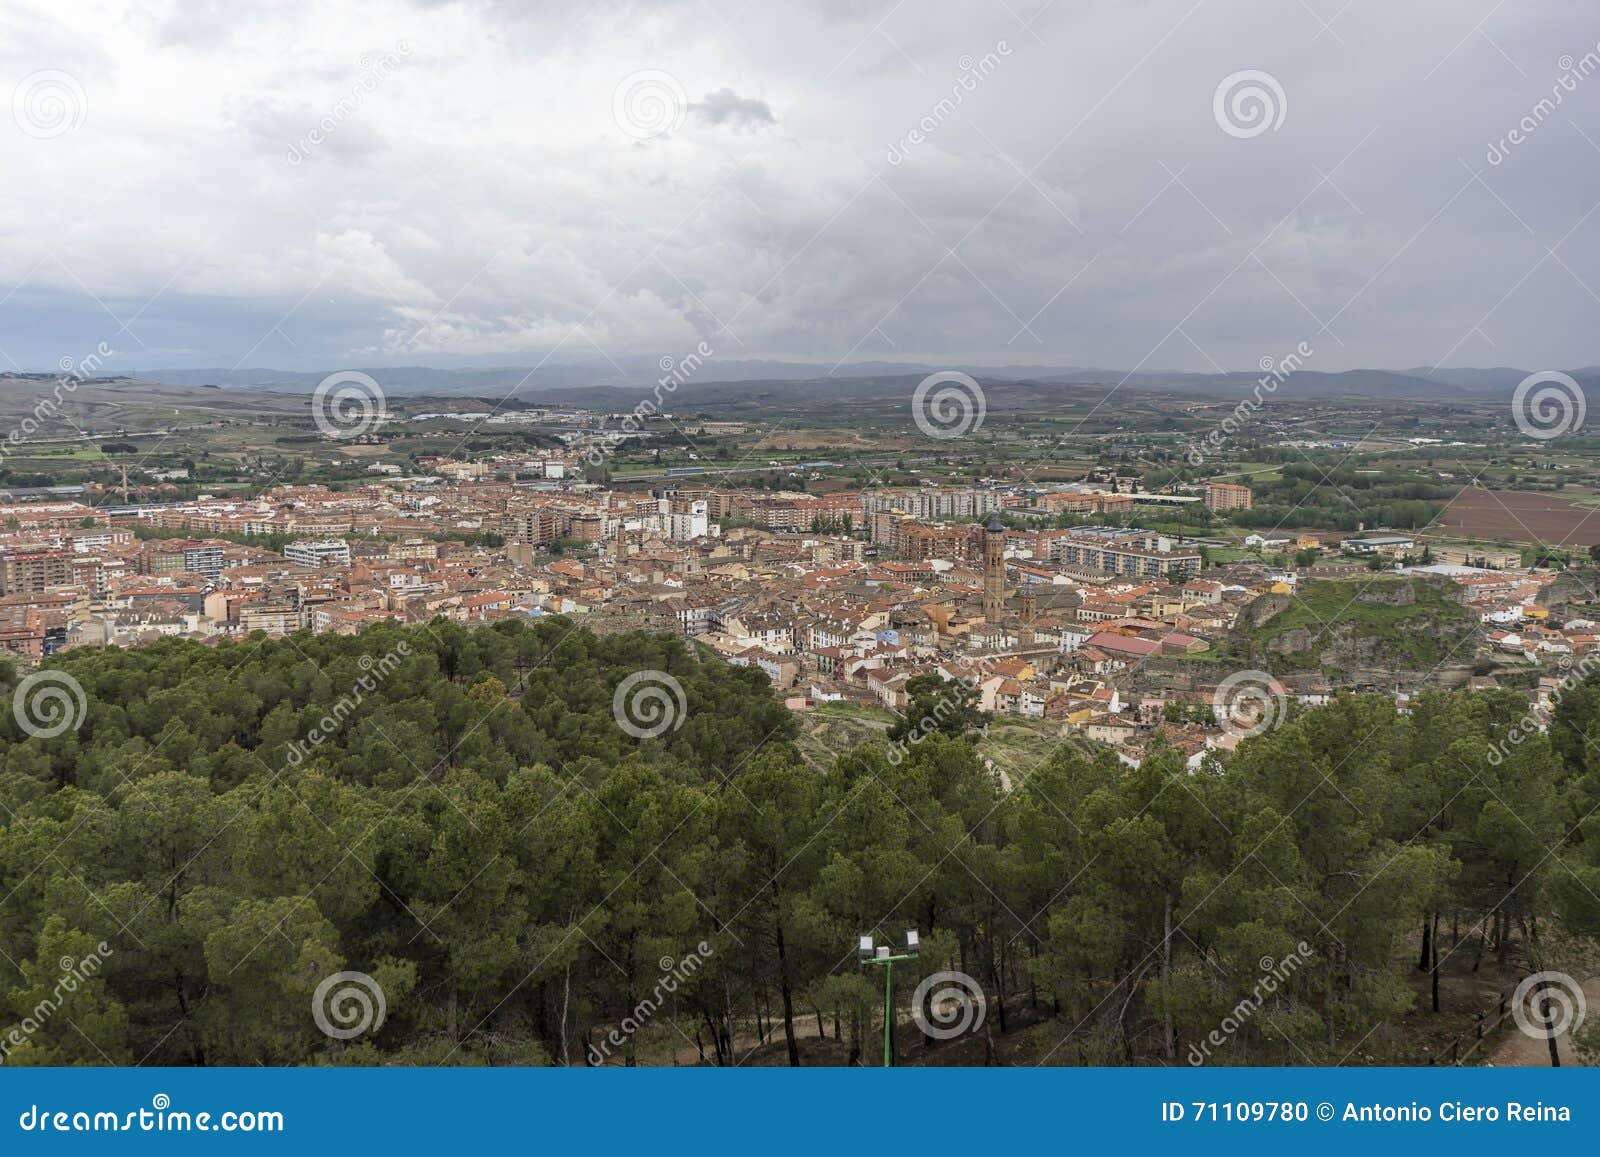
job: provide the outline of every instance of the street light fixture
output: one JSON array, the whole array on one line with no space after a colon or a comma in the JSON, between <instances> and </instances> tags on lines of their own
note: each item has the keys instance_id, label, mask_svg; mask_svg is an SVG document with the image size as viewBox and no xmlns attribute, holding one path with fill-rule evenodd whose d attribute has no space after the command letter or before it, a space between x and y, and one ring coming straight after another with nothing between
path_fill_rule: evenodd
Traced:
<instances>
[{"instance_id":1,"label":"street light fixture","mask_svg":"<svg viewBox=\"0 0 1600 1157\"><path fill-rule=\"evenodd\" d=\"M889 945L875 946L871 935L861 935L858 939L858 959L862 965L883 965L885 969L884 1028L883 1067L892 1067L891 1033L893 1022L892 989L892 969L895 962L917 959L920 954L920 938L917 929L907 929L904 950L897 955Z\"/></svg>"}]
</instances>

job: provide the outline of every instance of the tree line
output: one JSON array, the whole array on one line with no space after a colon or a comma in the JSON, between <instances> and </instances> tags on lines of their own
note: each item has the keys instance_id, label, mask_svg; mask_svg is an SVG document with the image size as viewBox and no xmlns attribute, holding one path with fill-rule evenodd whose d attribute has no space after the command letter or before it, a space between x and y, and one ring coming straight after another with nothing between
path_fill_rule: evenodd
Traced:
<instances>
[{"instance_id":1,"label":"tree line","mask_svg":"<svg viewBox=\"0 0 1600 1157\"><path fill-rule=\"evenodd\" d=\"M1161 745L1138 767L1064 743L1036 767L1007 768L1010 792L973 742L970 697L925 728L910 722L815 769L798 752L796 724L758 671L726 665L672 635L595 636L565 618L470 629L447 623L209 645L172 639L139 650L72 651L47 663L83 688L82 715L58 735L30 734L19 710L0 716L0 1044L6 1064L739 1064L754 1050L787 1063L877 1063L883 980L856 967L855 937L921 931L922 957L896 969L901 1007L922 975L957 968L983 986L988 1058L997 1033L1012 1057L1047 1063L1179 1063L1203 1042L1209 1063L1336 1063L1356 1046L1405 1055L1404 1017L1424 1014L1451 959L1486 968L1552 967L1600 935L1600 687L1574 686L1547 733L1526 727L1527 699L1510 691L1423 694L1403 715L1385 698L1344 696L1199 765ZM321 984L342 972L365 974L384 1009L351 1038L330 1034L312 1011ZM660 730L620 727L615 695L626 678L648 670L681 688ZM923 681L912 711L933 712L939 689Z\"/></svg>"}]
</instances>

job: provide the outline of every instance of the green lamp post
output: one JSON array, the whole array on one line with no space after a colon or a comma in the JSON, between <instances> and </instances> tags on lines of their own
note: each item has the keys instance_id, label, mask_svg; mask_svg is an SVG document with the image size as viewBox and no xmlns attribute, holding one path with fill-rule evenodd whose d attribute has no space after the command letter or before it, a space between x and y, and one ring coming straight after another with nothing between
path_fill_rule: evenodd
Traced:
<instances>
[{"instance_id":1,"label":"green lamp post","mask_svg":"<svg viewBox=\"0 0 1600 1157\"><path fill-rule=\"evenodd\" d=\"M914 929L906 931L904 951L896 955L889 945L875 946L871 935L860 935L858 942L858 959L862 966L881 965L885 970L884 1029L883 1067L892 1067L893 1061L891 1038L893 1010L892 997L892 972L894 962L917 959L920 951L919 933Z\"/></svg>"}]
</instances>

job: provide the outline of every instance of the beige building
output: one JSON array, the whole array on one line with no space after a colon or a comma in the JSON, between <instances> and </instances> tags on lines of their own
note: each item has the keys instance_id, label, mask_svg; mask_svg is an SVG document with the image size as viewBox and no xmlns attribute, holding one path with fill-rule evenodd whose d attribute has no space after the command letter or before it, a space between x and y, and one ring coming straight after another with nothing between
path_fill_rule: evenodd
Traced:
<instances>
[{"instance_id":1,"label":"beige building","mask_svg":"<svg viewBox=\"0 0 1600 1157\"><path fill-rule=\"evenodd\" d=\"M1212 511L1221 511L1252 508L1253 496L1248 486L1233 483L1207 482L1205 486L1204 503Z\"/></svg>"}]
</instances>

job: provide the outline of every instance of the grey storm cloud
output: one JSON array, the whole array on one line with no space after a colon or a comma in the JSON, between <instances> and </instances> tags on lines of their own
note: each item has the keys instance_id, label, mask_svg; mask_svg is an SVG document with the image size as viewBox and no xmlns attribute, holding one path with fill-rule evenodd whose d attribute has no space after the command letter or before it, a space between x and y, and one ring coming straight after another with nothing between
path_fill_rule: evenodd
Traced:
<instances>
[{"instance_id":1,"label":"grey storm cloud","mask_svg":"<svg viewBox=\"0 0 1600 1157\"><path fill-rule=\"evenodd\" d=\"M738 128L754 128L777 124L776 119L765 101L741 97L731 89L726 87L707 94L702 101L693 103L688 106L690 114L712 125L728 125Z\"/></svg>"},{"instance_id":2,"label":"grey storm cloud","mask_svg":"<svg viewBox=\"0 0 1600 1157\"><path fill-rule=\"evenodd\" d=\"M576 14L558 5L370 3L355 8L294 0L249 12L195 0L156 20L117 0L85 0L32 12L0 46L13 117L0 202L0 364L47 368L107 340L123 368L600 362L711 345L727 357L803 359L829 369L878 360L1193 370L1246 369L1308 344L1310 369L1480 365L1572 368L1599 362L1600 10L1559 1L1427 0L1384 6L1270 0L1020 1L1010 4L802 1L779 8L614 3Z\"/></svg>"}]
</instances>

